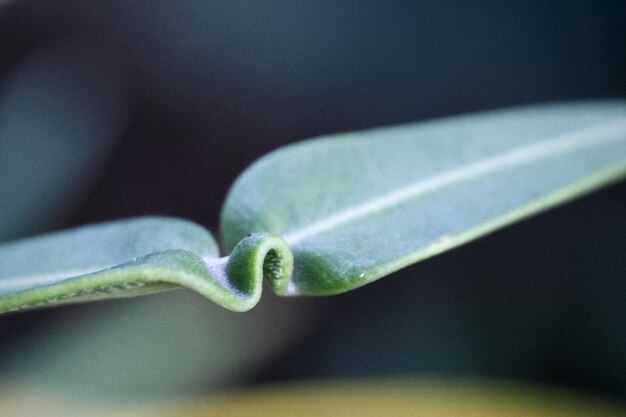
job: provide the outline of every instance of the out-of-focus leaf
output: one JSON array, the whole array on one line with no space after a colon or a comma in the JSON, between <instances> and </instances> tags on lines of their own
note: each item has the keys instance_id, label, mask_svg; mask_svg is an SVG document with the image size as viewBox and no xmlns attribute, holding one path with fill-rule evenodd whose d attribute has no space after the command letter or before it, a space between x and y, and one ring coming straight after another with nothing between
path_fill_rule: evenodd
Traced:
<instances>
[{"instance_id":1,"label":"out-of-focus leaf","mask_svg":"<svg viewBox=\"0 0 626 417\"><path fill-rule=\"evenodd\" d=\"M498 416L520 417L539 416L565 417L620 416L626 411L623 404L617 404L579 395L577 393L504 381L457 378L459 379L395 379L343 381L293 384L228 394L194 404L189 404L176 408L155 410L149 415L161 417L218 415L225 416L244 416L257 413L262 415L285 416L335 416L339 415L372 416ZM316 404L316 406L303 408L303 404Z\"/></svg>"},{"instance_id":2,"label":"out-of-focus leaf","mask_svg":"<svg viewBox=\"0 0 626 417\"><path fill-rule=\"evenodd\" d=\"M532 417L537 416L566 417L612 417L623 416L626 411L623 404L599 399L578 393L542 386L536 386L506 381L456 378L452 379L371 379L336 382L329 381L301 383L227 392L201 399L193 398L174 403L145 403L132 406L121 404L99 408L74 398L58 398L46 391L41 393L33 389L23 392L13 389L8 392L12 395L0 395L0 412L16 417L40 414L69 417L83 415L87 412L95 416L113 415L127 417L188 417L214 415L225 416L242 416L257 415L318 417L343 415L358 416L488 416Z\"/></svg>"},{"instance_id":3,"label":"out-of-focus leaf","mask_svg":"<svg viewBox=\"0 0 626 417\"><path fill-rule=\"evenodd\" d=\"M0 365L0 374L5 381L15 380L26 386L39 386L43 390L101 404L122 403L155 400L164 401L186 395L227 387L255 377L265 370L285 348L303 340L307 334L316 329L319 318L319 303L273 296L264 297L255 309L244 315L235 314L185 289L129 300L119 300L86 307L80 306L62 311L46 319L43 332L35 332L8 354Z\"/></svg>"},{"instance_id":4,"label":"out-of-focus leaf","mask_svg":"<svg viewBox=\"0 0 626 417\"><path fill-rule=\"evenodd\" d=\"M77 41L69 41L40 47L16 66L5 79L1 80L0 107L0 241L39 232L51 223L63 218L77 203L77 196L83 192L115 144L126 119L128 108L126 88L115 59L98 50L94 50L93 45Z\"/></svg>"}]
</instances>

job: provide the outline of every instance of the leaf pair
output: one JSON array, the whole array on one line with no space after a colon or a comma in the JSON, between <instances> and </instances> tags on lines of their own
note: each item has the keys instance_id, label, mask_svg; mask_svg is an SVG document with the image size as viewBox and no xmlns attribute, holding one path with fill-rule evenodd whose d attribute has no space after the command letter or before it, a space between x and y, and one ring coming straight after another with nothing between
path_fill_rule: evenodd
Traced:
<instances>
[{"instance_id":1,"label":"leaf pair","mask_svg":"<svg viewBox=\"0 0 626 417\"><path fill-rule=\"evenodd\" d=\"M230 310L243 311L253 307L259 300L263 276L279 295L326 295L344 292L376 280L406 266L472 240L511 223L622 178L626 173L626 103L619 101L544 105L449 118L416 124L325 137L281 148L259 160L241 175L229 193L222 212L221 229L224 246L233 253L220 259L215 241L202 227L183 220L164 218L146 218L113 222L32 238L0 246L0 312L50 304L143 294L179 286L189 287Z\"/></svg>"}]
</instances>

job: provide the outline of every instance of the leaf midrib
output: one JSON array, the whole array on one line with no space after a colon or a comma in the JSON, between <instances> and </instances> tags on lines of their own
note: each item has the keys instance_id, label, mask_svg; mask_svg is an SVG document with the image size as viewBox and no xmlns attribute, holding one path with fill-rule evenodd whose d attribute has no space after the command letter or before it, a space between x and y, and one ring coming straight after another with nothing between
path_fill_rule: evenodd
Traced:
<instances>
[{"instance_id":1,"label":"leaf midrib","mask_svg":"<svg viewBox=\"0 0 626 417\"><path fill-rule=\"evenodd\" d=\"M380 197L365 201L320 219L303 227L289 231L283 237L289 245L297 245L308 239L345 224L350 223L377 212L389 209L432 192L495 172L502 169L508 169L543 159L547 159L559 155L576 152L590 148L599 147L608 143L626 141L626 119L620 118L619 120L594 126L577 132L564 134L542 142L512 150L465 165L418 181L390 192Z\"/></svg>"}]
</instances>

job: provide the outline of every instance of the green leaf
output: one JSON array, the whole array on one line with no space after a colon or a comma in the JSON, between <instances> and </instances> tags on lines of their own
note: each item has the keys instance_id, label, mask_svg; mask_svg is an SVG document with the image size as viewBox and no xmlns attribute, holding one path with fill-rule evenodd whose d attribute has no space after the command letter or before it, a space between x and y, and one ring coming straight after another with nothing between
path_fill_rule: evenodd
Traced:
<instances>
[{"instance_id":1,"label":"green leaf","mask_svg":"<svg viewBox=\"0 0 626 417\"><path fill-rule=\"evenodd\" d=\"M150 218L92 226L0 246L0 312L40 305L142 294L185 285L230 309L240 311L253 307L259 300L263 276L277 293L284 295L320 295L340 293L376 280L408 265L460 245L506 225L622 178L626 172L626 103L617 101L536 106L450 118L418 124L331 136L286 147L259 160L237 180L226 201L220 222L226 248L234 250L229 257L218 258L216 243L203 228L183 220Z\"/></svg>"},{"instance_id":2,"label":"green leaf","mask_svg":"<svg viewBox=\"0 0 626 417\"><path fill-rule=\"evenodd\" d=\"M74 208L74 204L92 181L95 174L114 148L127 117L129 107L120 72L112 61L88 45L74 42L46 42L46 46L34 50L3 78L0 93L0 197L0 241L40 232L56 222L68 217Z\"/></svg>"},{"instance_id":3,"label":"green leaf","mask_svg":"<svg viewBox=\"0 0 626 417\"><path fill-rule=\"evenodd\" d=\"M283 236L295 255L295 271L287 286L274 289L285 295L314 295L339 293L361 286L404 267L470 241L499 228L566 201L624 176L626 169L626 103L621 101L533 106L444 119L423 123L338 135L301 143L278 150L255 163L235 183L226 201L222 217L221 228L226 247L232 247L247 233L261 231Z\"/></svg>"},{"instance_id":4,"label":"green leaf","mask_svg":"<svg viewBox=\"0 0 626 417\"><path fill-rule=\"evenodd\" d=\"M0 247L0 312L19 310L24 308L71 302L89 301L104 298L135 296L185 286L192 289L223 306L236 311L248 310L258 302L261 291L261 282L264 274L271 280L286 281L291 273L291 253L279 237L263 234L255 234L243 239L229 258L218 258L217 244L207 231L200 226L184 220L167 218L150 217L100 224L23 240ZM278 265L275 261L280 257L282 262Z\"/></svg>"},{"instance_id":5,"label":"green leaf","mask_svg":"<svg viewBox=\"0 0 626 417\"><path fill-rule=\"evenodd\" d=\"M19 309L21 304L32 306L71 299L124 296L148 291L161 289L162 285L148 274L142 274L141 267L147 273L149 266L157 267L158 261L167 259L164 268L171 267L177 263L187 261L189 267L193 267L194 261L200 255L217 255L217 245L211 236L202 228L185 221L161 218L143 218L83 227L24 240L0 247L0 293L2 310ZM132 271L136 277L133 281L130 276L120 275L121 271ZM146 258L138 258L153 253Z\"/></svg>"}]
</instances>

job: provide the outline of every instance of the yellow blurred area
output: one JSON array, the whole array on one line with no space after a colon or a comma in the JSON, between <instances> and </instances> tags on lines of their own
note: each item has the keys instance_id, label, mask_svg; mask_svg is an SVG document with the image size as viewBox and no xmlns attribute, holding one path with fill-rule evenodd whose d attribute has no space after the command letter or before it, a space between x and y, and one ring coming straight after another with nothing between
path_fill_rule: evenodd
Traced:
<instances>
[{"instance_id":1,"label":"yellow blurred area","mask_svg":"<svg viewBox=\"0 0 626 417\"><path fill-rule=\"evenodd\" d=\"M601 416L626 416L626 408L623 404L609 403L573 392L506 381L471 379L366 379L362 380L295 383L240 390L160 404L156 403L127 405L105 406L76 402L75 398L57 398L48 391L25 390L16 386L0 391L0 415L16 417L41 415L70 417L75 416L165 417L238 416L260 415L305 417L310 416L434 416L462 417L495 416L524 417L541 416L564 417Z\"/></svg>"}]
</instances>

